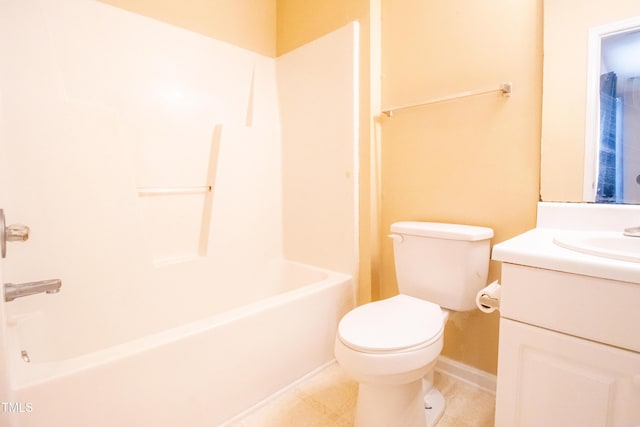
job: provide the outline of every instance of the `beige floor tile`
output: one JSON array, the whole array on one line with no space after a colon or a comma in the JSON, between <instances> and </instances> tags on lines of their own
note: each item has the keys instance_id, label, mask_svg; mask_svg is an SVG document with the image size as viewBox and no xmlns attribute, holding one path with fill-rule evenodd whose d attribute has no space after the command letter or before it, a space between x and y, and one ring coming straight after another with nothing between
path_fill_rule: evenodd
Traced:
<instances>
[{"instance_id":1,"label":"beige floor tile","mask_svg":"<svg viewBox=\"0 0 640 427\"><path fill-rule=\"evenodd\" d=\"M467 426L462 426L460 425L460 421L445 412L441 418L437 425L439 427L465 427Z\"/></svg>"},{"instance_id":2,"label":"beige floor tile","mask_svg":"<svg viewBox=\"0 0 640 427\"><path fill-rule=\"evenodd\" d=\"M444 395L453 387L456 382L453 378L443 374L437 370L434 375L434 384L437 389Z\"/></svg>"},{"instance_id":3,"label":"beige floor tile","mask_svg":"<svg viewBox=\"0 0 640 427\"><path fill-rule=\"evenodd\" d=\"M352 426L354 424L355 416L355 406L356 402L354 399L352 406L349 407L339 415L349 423L348 425Z\"/></svg>"},{"instance_id":4,"label":"beige floor tile","mask_svg":"<svg viewBox=\"0 0 640 427\"><path fill-rule=\"evenodd\" d=\"M347 427L353 425L357 395L357 383L350 379L337 364L332 364L318 374L245 417L232 427ZM437 427L492 427L494 419L495 396L487 392L436 371L434 382L446 398L447 405L444 414Z\"/></svg>"},{"instance_id":5,"label":"beige floor tile","mask_svg":"<svg viewBox=\"0 0 640 427\"><path fill-rule=\"evenodd\" d=\"M353 420L351 419L345 418L341 416L336 414L332 414L324 419L324 426L329 427L353 427Z\"/></svg>"},{"instance_id":6,"label":"beige floor tile","mask_svg":"<svg viewBox=\"0 0 640 427\"><path fill-rule=\"evenodd\" d=\"M457 421L465 426L488 427L493 426L494 422L495 400L495 396L483 390L471 385L456 380L445 394L446 408L445 413L455 418Z\"/></svg>"},{"instance_id":7,"label":"beige floor tile","mask_svg":"<svg viewBox=\"0 0 640 427\"><path fill-rule=\"evenodd\" d=\"M358 384L352 380L342 371L336 363L327 368L319 375L317 375L298 387L300 394L312 401L318 402L326 407L334 413L341 414L355 406L355 401L357 397Z\"/></svg>"},{"instance_id":8,"label":"beige floor tile","mask_svg":"<svg viewBox=\"0 0 640 427\"><path fill-rule=\"evenodd\" d=\"M238 427L283 427L306 426L314 426L321 427L324 425L323 420L327 419L331 413L325 408L310 404L296 395L287 394L276 400L270 404L254 412L239 422Z\"/></svg>"}]
</instances>

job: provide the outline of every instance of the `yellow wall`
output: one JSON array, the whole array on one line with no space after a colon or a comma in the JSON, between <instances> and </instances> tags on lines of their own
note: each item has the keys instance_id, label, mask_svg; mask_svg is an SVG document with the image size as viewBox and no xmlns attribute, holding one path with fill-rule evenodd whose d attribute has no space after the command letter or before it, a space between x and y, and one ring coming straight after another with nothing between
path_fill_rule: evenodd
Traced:
<instances>
[{"instance_id":1,"label":"yellow wall","mask_svg":"<svg viewBox=\"0 0 640 427\"><path fill-rule=\"evenodd\" d=\"M354 20L368 21L368 0L354 0L350 1L338 0L315 1L295 0L277 0L277 52L278 56L345 25ZM363 28L362 33L367 32Z\"/></svg>"},{"instance_id":2,"label":"yellow wall","mask_svg":"<svg viewBox=\"0 0 640 427\"><path fill-rule=\"evenodd\" d=\"M487 94L398 112L382 123L382 231L386 232L392 222L402 220L423 220L489 226L495 230L494 244L534 227L539 193L539 164L542 64L542 0L471 2L460 0L383 0L382 22L383 106L403 104L470 90L498 87L501 81L513 82L513 97L504 98L497 94ZM489 372L497 372L498 313L488 315L476 312L454 313L446 326L444 355ZM397 294L391 241L382 241L382 275L380 297ZM500 263L491 262L489 281L499 278Z\"/></svg>"},{"instance_id":3,"label":"yellow wall","mask_svg":"<svg viewBox=\"0 0 640 427\"><path fill-rule=\"evenodd\" d=\"M187 0L183 1L169 0L100 0L100 1L134 12L223 41L269 56L275 56L276 50L275 38L276 24L276 0Z\"/></svg>"}]
</instances>

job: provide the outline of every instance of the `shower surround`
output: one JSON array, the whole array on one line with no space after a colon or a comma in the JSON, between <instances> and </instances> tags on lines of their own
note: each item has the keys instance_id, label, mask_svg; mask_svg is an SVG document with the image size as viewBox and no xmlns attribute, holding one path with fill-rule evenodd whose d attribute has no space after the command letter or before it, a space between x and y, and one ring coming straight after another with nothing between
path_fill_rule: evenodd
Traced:
<instances>
[{"instance_id":1,"label":"shower surround","mask_svg":"<svg viewBox=\"0 0 640 427\"><path fill-rule=\"evenodd\" d=\"M357 254L357 24L351 24L279 58L270 58L91 0L0 0L0 153L0 204L10 221L30 225L32 238L23 244L11 244L0 271L4 284L58 278L63 282L60 294L28 296L0 306L2 346L0 356L1 400L33 404L31 413L0 413L13 426L42 425L67 390L82 390L71 403L78 411L59 421L69 425L111 425L105 415L118 409L105 407L91 390L102 383L97 371L124 378L118 389L106 390L116 407L123 388L137 392L139 421L158 420L159 407L166 411L172 401L154 400L155 390L177 388L189 394L188 383L176 386L190 362L214 351L213 365L229 367L237 360L238 371L227 370L223 381L256 382L260 390L216 408L215 391L196 387L178 408L188 425L215 425L265 398L288 383L331 360L335 326L343 312L352 306ZM246 323L269 302L276 308L301 300L312 289L326 291L320 313L301 306L278 311L277 320ZM262 346L246 346L271 361L298 366L289 379L269 363L242 364L244 344L254 341ZM118 366L139 366L157 374L153 383L118 370ZM320 335L302 346L318 349L313 355L295 351L291 344L300 335ZM214 367L200 372L193 362L194 378L209 371L208 383L225 386ZM314 326L301 316L310 311L319 324ZM210 332L239 320L243 326ZM33 362L29 363L16 356L25 350ZM193 410L211 404L217 409L207 412ZM272 325L272 329L260 329L260 323ZM103 424L90 417L99 413ZM299 328L285 334L291 324Z\"/></svg>"}]
</instances>

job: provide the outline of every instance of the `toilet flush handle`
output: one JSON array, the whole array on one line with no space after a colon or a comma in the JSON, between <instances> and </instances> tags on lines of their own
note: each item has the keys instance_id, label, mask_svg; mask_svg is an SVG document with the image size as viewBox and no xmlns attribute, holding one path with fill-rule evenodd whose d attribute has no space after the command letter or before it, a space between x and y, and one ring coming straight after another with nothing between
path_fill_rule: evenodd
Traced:
<instances>
[{"instance_id":1,"label":"toilet flush handle","mask_svg":"<svg viewBox=\"0 0 640 427\"><path fill-rule=\"evenodd\" d=\"M388 237L392 239L394 242L395 243L402 243L403 241L403 236L399 234L396 234L393 233L388 235Z\"/></svg>"}]
</instances>

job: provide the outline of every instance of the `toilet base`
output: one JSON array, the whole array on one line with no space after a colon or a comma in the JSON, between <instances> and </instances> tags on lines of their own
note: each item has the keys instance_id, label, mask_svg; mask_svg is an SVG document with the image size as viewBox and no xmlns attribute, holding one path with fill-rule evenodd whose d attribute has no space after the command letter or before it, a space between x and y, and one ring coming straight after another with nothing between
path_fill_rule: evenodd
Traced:
<instances>
[{"instance_id":1,"label":"toilet base","mask_svg":"<svg viewBox=\"0 0 640 427\"><path fill-rule=\"evenodd\" d=\"M422 381L420 379L409 383L395 385L389 384L359 384L358 399L356 404L355 427L390 427L394 426L413 427L427 427Z\"/></svg>"},{"instance_id":2,"label":"toilet base","mask_svg":"<svg viewBox=\"0 0 640 427\"><path fill-rule=\"evenodd\" d=\"M416 427L430 427L435 426L442 416L445 408L445 400L440 391L431 386L426 392L423 386L430 383L419 380L409 384L397 385L380 385L374 386L360 383L358 400L356 408L356 414L355 427L386 427L398 425Z\"/></svg>"},{"instance_id":3,"label":"toilet base","mask_svg":"<svg viewBox=\"0 0 640 427\"><path fill-rule=\"evenodd\" d=\"M444 397L438 389L432 387L430 390L428 390L424 397L424 401L427 421L427 427L435 426L442 416L444 412L445 406L445 401Z\"/></svg>"}]
</instances>

